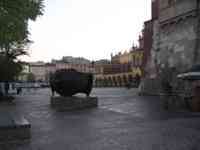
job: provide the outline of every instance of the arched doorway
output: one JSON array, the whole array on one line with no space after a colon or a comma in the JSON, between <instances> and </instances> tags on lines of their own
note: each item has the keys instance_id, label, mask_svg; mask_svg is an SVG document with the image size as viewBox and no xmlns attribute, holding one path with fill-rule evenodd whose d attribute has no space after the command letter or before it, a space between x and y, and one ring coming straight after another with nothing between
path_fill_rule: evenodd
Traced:
<instances>
[{"instance_id":1,"label":"arched doorway","mask_svg":"<svg viewBox=\"0 0 200 150\"><path fill-rule=\"evenodd\" d=\"M133 82L133 77L130 73L128 76L128 82L131 83Z\"/></svg>"},{"instance_id":2,"label":"arched doorway","mask_svg":"<svg viewBox=\"0 0 200 150\"><path fill-rule=\"evenodd\" d=\"M104 82L103 85L105 87L109 86L108 85L108 80L105 76L103 82Z\"/></svg>"},{"instance_id":3,"label":"arched doorway","mask_svg":"<svg viewBox=\"0 0 200 150\"><path fill-rule=\"evenodd\" d=\"M112 87L112 79L109 75L108 80L108 84L109 82L108 86L111 87Z\"/></svg>"},{"instance_id":4,"label":"arched doorway","mask_svg":"<svg viewBox=\"0 0 200 150\"><path fill-rule=\"evenodd\" d=\"M113 86L117 86L117 80L115 76L113 76L112 78L113 84Z\"/></svg>"},{"instance_id":5,"label":"arched doorway","mask_svg":"<svg viewBox=\"0 0 200 150\"><path fill-rule=\"evenodd\" d=\"M118 86L121 87L122 85L122 81L121 76L118 76L117 78Z\"/></svg>"},{"instance_id":6,"label":"arched doorway","mask_svg":"<svg viewBox=\"0 0 200 150\"><path fill-rule=\"evenodd\" d=\"M123 75L123 85L126 86L128 82L127 77L126 75Z\"/></svg>"}]
</instances>

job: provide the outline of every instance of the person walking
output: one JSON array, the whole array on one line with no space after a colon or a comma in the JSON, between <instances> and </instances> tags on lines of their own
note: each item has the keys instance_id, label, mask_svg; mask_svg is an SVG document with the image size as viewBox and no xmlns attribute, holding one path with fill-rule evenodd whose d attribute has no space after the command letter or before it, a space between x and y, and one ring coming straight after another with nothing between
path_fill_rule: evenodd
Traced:
<instances>
[{"instance_id":1,"label":"person walking","mask_svg":"<svg viewBox=\"0 0 200 150\"><path fill-rule=\"evenodd\" d=\"M164 94L164 107L165 109L169 109L169 106L172 94L173 90L172 92L172 86L169 81L165 80L162 81L162 86Z\"/></svg>"},{"instance_id":2,"label":"person walking","mask_svg":"<svg viewBox=\"0 0 200 150\"><path fill-rule=\"evenodd\" d=\"M15 87L17 91L17 95L21 94L22 90L22 86L21 88L20 83L15 83Z\"/></svg>"},{"instance_id":3,"label":"person walking","mask_svg":"<svg viewBox=\"0 0 200 150\"><path fill-rule=\"evenodd\" d=\"M6 81L4 86L5 90L5 94L8 95L9 87L9 83L7 82Z\"/></svg>"}]
</instances>

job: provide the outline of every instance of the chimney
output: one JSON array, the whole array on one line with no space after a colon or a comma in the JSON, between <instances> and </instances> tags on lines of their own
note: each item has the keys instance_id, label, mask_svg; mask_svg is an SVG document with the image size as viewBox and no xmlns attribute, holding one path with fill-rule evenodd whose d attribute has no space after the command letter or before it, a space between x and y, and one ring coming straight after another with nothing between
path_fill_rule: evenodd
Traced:
<instances>
[{"instance_id":1,"label":"chimney","mask_svg":"<svg viewBox=\"0 0 200 150\"><path fill-rule=\"evenodd\" d=\"M151 10L152 20L154 20L158 19L159 13L159 0L152 0L151 5Z\"/></svg>"}]
</instances>

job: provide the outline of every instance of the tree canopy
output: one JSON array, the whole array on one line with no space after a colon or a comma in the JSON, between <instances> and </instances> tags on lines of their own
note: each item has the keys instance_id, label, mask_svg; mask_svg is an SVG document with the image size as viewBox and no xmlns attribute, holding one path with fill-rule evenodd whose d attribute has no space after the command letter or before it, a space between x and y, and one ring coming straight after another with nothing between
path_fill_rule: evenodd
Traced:
<instances>
[{"instance_id":1,"label":"tree canopy","mask_svg":"<svg viewBox=\"0 0 200 150\"><path fill-rule=\"evenodd\" d=\"M1 51L8 51L12 49L24 49L24 48L28 42L29 44L28 33L29 35L28 28L28 23L29 19L34 21L37 17L37 16L42 15L43 9L43 0L0 0L0 47Z\"/></svg>"},{"instance_id":2,"label":"tree canopy","mask_svg":"<svg viewBox=\"0 0 200 150\"><path fill-rule=\"evenodd\" d=\"M43 0L0 0L0 75L0 80L5 80L12 79L15 75L19 73L22 68L21 66L20 68L20 61L17 60L17 57L22 55L26 55L27 53L26 49L30 42L29 38L28 23L29 20L35 21L37 17L43 14Z\"/></svg>"},{"instance_id":3,"label":"tree canopy","mask_svg":"<svg viewBox=\"0 0 200 150\"><path fill-rule=\"evenodd\" d=\"M27 77L27 81L30 82L34 82L36 79L34 74L33 73L29 73Z\"/></svg>"},{"instance_id":4,"label":"tree canopy","mask_svg":"<svg viewBox=\"0 0 200 150\"><path fill-rule=\"evenodd\" d=\"M8 59L4 56L0 56L0 82L9 81L15 80L15 79L17 76L22 70L22 63L20 61L16 61L18 62L11 60L13 59Z\"/></svg>"}]
</instances>

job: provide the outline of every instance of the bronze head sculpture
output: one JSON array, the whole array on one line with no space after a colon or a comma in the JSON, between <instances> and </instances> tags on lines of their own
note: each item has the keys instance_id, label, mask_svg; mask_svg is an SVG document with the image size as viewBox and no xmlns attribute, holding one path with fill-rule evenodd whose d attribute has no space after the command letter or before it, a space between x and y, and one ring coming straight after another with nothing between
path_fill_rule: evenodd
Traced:
<instances>
[{"instance_id":1,"label":"bronze head sculpture","mask_svg":"<svg viewBox=\"0 0 200 150\"><path fill-rule=\"evenodd\" d=\"M54 94L54 90L55 91L62 96L66 97L68 96L72 96L78 93L85 93L88 97L90 94L92 89L93 81L93 75L90 73L83 73L79 72L74 69L61 69L59 70L58 70L53 74L50 77L50 86Z\"/></svg>"}]
</instances>

